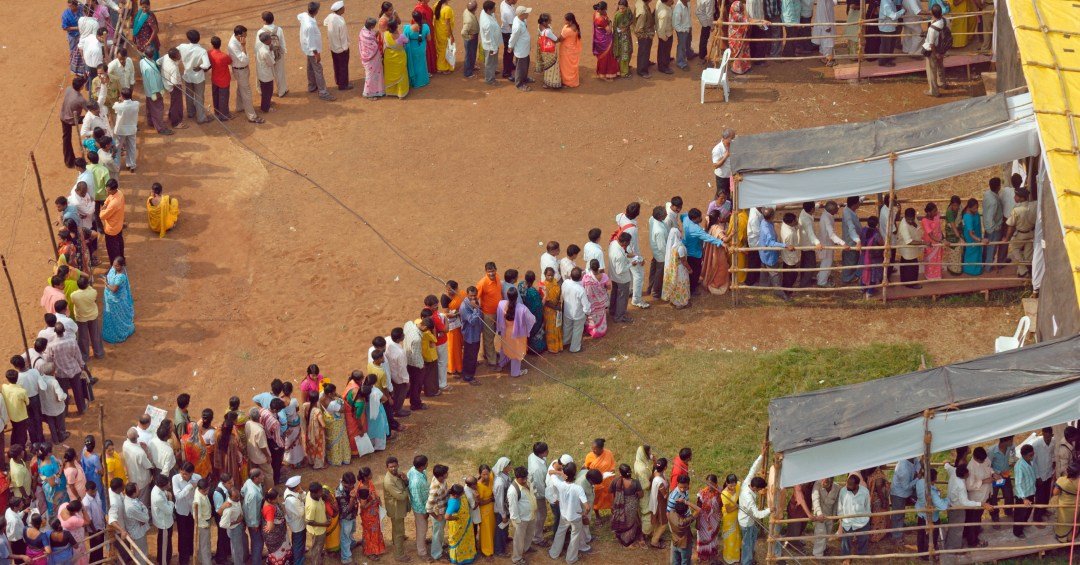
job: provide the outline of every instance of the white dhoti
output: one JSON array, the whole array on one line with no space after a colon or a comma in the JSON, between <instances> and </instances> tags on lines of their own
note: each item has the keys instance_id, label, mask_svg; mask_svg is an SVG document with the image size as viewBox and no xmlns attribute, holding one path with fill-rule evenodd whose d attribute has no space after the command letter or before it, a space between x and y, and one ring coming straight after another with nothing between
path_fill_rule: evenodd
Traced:
<instances>
[{"instance_id":1,"label":"white dhoti","mask_svg":"<svg viewBox=\"0 0 1080 565\"><path fill-rule=\"evenodd\" d=\"M822 56L829 57L833 54L835 42L834 36L836 29L834 25L836 0L818 0L815 5L813 19L815 24L812 29L812 43L819 46L819 51Z\"/></svg>"},{"instance_id":2,"label":"white dhoti","mask_svg":"<svg viewBox=\"0 0 1080 565\"><path fill-rule=\"evenodd\" d=\"M912 55L921 55L923 39L922 24L919 22L921 10L920 2L917 0L903 0L902 5L906 13L901 18L903 25L901 45L902 52Z\"/></svg>"}]
</instances>

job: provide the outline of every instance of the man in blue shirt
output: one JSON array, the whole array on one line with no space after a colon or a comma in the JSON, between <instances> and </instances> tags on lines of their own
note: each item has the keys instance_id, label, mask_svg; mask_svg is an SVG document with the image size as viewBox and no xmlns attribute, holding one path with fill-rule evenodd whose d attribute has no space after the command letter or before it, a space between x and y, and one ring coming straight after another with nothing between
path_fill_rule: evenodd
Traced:
<instances>
[{"instance_id":1,"label":"man in blue shirt","mask_svg":"<svg viewBox=\"0 0 1080 565\"><path fill-rule=\"evenodd\" d=\"M687 260L691 267L690 280L690 288L692 296L697 294L697 290L702 271L703 243L709 243L723 247L723 241L710 235L701 227L702 213L698 208L692 208L689 212L681 216L684 228L684 243L687 250Z\"/></svg>"},{"instance_id":2,"label":"man in blue shirt","mask_svg":"<svg viewBox=\"0 0 1080 565\"><path fill-rule=\"evenodd\" d=\"M762 211L762 219L760 224L758 246L764 248L787 248L790 252L794 247L783 244L778 238L772 220L775 214L775 209L765 207ZM763 250L758 252L763 267L773 269L767 272L769 279L769 286L776 287L781 287L781 276L779 270L780 256L779 251ZM778 296L786 300L790 299L783 291L777 290Z\"/></svg>"},{"instance_id":3,"label":"man in blue shirt","mask_svg":"<svg viewBox=\"0 0 1080 565\"><path fill-rule=\"evenodd\" d=\"M459 313L462 326L461 331L464 343L462 369L462 380L471 384L480 384L475 379L476 368L481 341L481 336L483 328L482 312L479 305L477 287L469 286L466 291L468 296L461 304Z\"/></svg>"},{"instance_id":4,"label":"man in blue shirt","mask_svg":"<svg viewBox=\"0 0 1080 565\"><path fill-rule=\"evenodd\" d=\"M1003 499L1005 504L1010 505L1014 503L1013 488L1013 479L1008 476L1015 457L1015 449L1013 445L1013 437L1000 438L997 445L990 448L988 452L995 481L993 485L991 496L988 501L994 508L990 513L993 522L998 522L998 511L996 506L1000 495ZM1005 509L1006 516L1012 516L1011 509Z\"/></svg>"},{"instance_id":5,"label":"man in blue shirt","mask_svg":"<svg viewBox=\"0 0 1080 565\"><path fill-rule=\"evenodd\" d=\"M80 35L78 27L78 21L81 15L81 11L78 0L67 0L68 8L61 14L61 27L66 32L69 48L69 52L75 49L79 39Z\"/></svg>"},{"instance_id":6,"label":"man in blue shirt","mask_svg":"<svg viewBox=\"0 0 1080 565\"><path fill-rule=\"evenodd\" d=\"M883 36L880 40L880 53L888 55L893 53L896 46L898 34L897 24L899 20L905 12L904 8L897 9L897 5L895 0L881 0L879 8L879 23L878 27ZM879 67L892 67L896 65L893 57L883 57L878 60Z\"/></svg>"},{"instance_id":7,"label":"man in blue shirt","mask_svg":"<svg viewBox=\"0 0 1080 565\"><path fill-rule=\"evenodd\" d=\"M934 524L938 523L939 517L939 511L947 510L949 505L947 499L942 497L936 484L937 478L937 469L930 469L931 482L930 489L931 501L934 508L931 519ZM916 496L915 510L926 510L926 482L924 477L920 477L910 484ZM928 550L928 540L926 530L922 527L926 525L926 514L920 511L917 515L917 523L920 528L917 532L917 551L921 553ZM900 464L914 461L914 459L899 462L894 473L895 482L895 473L900 471ZM939 547L939 538L935 533L933 540L935 549ZM899 515L901 519L901 527L903 524L903 515Z\"/></svg>"},{"instance_id":8,"label":"man in blue shirt","mask_svg":"<svg viewBox=\"0 0 1080 565\"><path fill-rule=\"evenodd\" d=\"M890 492L891 510L895 511L904 509L913 495L917 495L921 500L925 494L921 492L916 492L916 458L910 458L898 462L894 471ZM902 528L904 523L904 514L894 514L891 519L893 528ZM892 532L893 540L902 540L903 532Z\"/></svg>"},{"instance_id":9,"label":"man in blue shirt","mask_svg":"<svg viewBox=\"0 0 1080 565\"><path fill-rule=\"evenodd\" d=\"M1014 466L1014 491L1017 501L1025 505L1014 510L1014 520L1017 524L1013 526L1014 537L1025 539L1023 522L1027 522L1032 510L1030 505L1034 504L1036 476L1032 461L1034 457L1034 447L1026 444L1021 447L1021 457Z\"/></svg>"}]
</instances>

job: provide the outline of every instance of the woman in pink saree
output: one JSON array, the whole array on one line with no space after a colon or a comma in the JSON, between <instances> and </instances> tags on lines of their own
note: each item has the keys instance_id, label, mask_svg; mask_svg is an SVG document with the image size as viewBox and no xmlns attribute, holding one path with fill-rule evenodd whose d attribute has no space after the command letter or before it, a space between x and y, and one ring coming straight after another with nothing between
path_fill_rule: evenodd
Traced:
<instances>
[{"instance_id":1,"label":"woman in pink saree","mask_svg":"<svg viewBox=\"0 0 1080 565\"><path fill-rule=\"evenodd\" d=\"M599 273L599 262L593 258L588 266L582 280L586 296L590 304L590 308L586 318L585 329L586 334L595 339L602 337L606 334L607 327L606 314L608 305L610 301L609 293L611 285L608 275Z\"/></svg>"},{"instance_id":2,"label":"woman in pink saree","mask_svg":"<svg viewBox=\"0 0 1080 565\"><path fill-rule=\"evenodd\" d=\"M383 68L383 61L382 34L378 32L376 28L378 21L374 18L368 18L365 22L364 28L360 30L359 39L360 56L365 72L365 77L363 95L366 98L376 99L385 96L385 88Z\"/></svg>"},{"instance_id":3,"label":"woman in pink saree","mask_svg":"<svg viewBox=\"0 0 1080 565\"><path fill-rule=\"evenodd\" d=\"M925 209L925 215L921 222L921 226L925 237L929 244L925 250L924 273L926 279L942 279L942 260L944 252L944 240L943 223L935 203L927 203Z\"/></svg>"}]
</instances>

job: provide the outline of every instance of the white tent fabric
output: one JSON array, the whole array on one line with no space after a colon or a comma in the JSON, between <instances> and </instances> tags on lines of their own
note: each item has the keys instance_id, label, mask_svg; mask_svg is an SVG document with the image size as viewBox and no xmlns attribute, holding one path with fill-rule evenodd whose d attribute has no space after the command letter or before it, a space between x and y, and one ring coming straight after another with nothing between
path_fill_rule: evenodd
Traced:
<instances>
[{"instance_id":1,"label":"white tent fabric","mask_svg":"<svg viewBox=\"0 0 1080 565\"><path fill-rule=\"evenodd\" d=\"M955 411L938 413L930 420L929 428L932 433L931 452L947 451L962 446L1080 419L1080 381L1074 381L1052 389L991 404ZM897 424L841 440L784 453L780 481L781 487L791 487L799 484L922 455L924 451L923 438L923 419L918 417Z\"/></svg>"},{"instance_id":2,"label":"white tent fabric","mask_svg":"<svg viewBox=\"0 0 1080 565\"><path fill-rule=\"evenodd\" d=\"M895 185L897 190L929 183L987 167L1038 154L1039 149L1037 129L1029 93L1008 97L1010 120L992 128L952 142L930 147L913 149L898 153L895 165ZM738 185L738 203L740 208L775 205L785 203L845 198L889 191L892 178L888 156L866 161L791 172L745 172Z\"/></svg>"}]
</instances>

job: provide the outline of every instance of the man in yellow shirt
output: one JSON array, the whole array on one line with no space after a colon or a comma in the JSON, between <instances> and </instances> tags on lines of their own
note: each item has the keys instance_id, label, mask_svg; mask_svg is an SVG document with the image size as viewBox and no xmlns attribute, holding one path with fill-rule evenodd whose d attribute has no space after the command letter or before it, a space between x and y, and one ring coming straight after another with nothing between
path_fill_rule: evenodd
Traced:
<instances>
[{"instance_id":1,"label":"man in yellow shirt","mask_svg":"<svg viewBox=\"0 0 1080 565\"><path fill-rule=\"evenodd\" d=\"M9 368L5 375L8 382L0 387L0 393L4 398L4 402L12 428L10 439L12 446L25 445L28 439L29 425L29 416L28 412L29 400L25 389L17 384L19 375L18 371Z\"/></svg>"},{"instance_id":2,"label":"man in yellow shirt","mask_svg":"<svg viewBox=\"0 0 1080 565\"><path fill-rule=\"evenodd\" d=\"M84 360L88 359L91 347L96 358L101 360L105 355L101 335L101 329L99 313L97 302L98 292L91 284L91 280L83 274L77 281L78 290L72 292L70 298L73 317L78 327L77 340Z\"/></svg>"},{"instance_id":3,"label":"man in yellow shirt","mask_svg":"<svg viewBox=\"0 0 1080 565\"><path fill-rule=\"evenodd\" d=\"M24 460L24 448L22 444L12 444L10 451L10 468L9 472L10 486L10 490L16 496L28 500L32 497L34 490L30 474Z\"/></svg>"},{"instance_id":4,"label":"man in yellow shirt","mask_svg":"<svg viewBox=\"0 0 1080 565\"><path fill-rule=\"evenodd\" d=\"M310 486L308 495L305 505L305 519L307 532L312 538L312 544L306 555L305 562L314 565L323 565L323 554L326 538L326 533L330 522L326 514L325 503L323 499L324 491L322 485L314 481Z\"/></svg>"},{"instance_id":5,"label":"man in yellow shirt","mask_svg":"<svg viewBox=\"0 0 1080 565\"><path fill-rule=\"evenodd\" d=\"M110 264L118 257L124 256L124 242L122 230L124 225L125 207L125 197L118 187L117 179L109 179L106 184L108 196L106 197L99 214L104 232L107 252Z\"/></svg>"}]
</instances>

